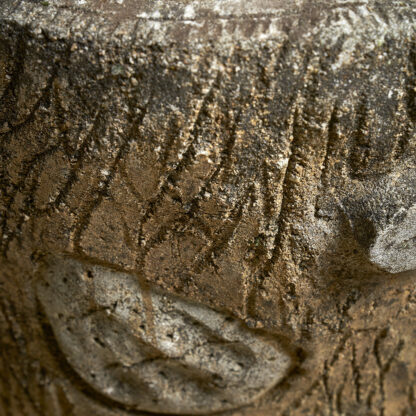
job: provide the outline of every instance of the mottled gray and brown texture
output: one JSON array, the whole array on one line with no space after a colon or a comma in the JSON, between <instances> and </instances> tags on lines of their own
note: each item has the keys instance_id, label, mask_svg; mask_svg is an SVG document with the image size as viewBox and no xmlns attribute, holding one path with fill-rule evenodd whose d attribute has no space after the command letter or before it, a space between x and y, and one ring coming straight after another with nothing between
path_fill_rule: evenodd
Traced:
<instances>
[{"instance_id":1,"label":"mottled gray and brown texture","mask_svg":"<svg viewBox=\"0 0 416 416\"><path fill-rule=\"evenodd\" d=\"M2 0L0 6L0 416L65 416L217 413L231 416L364 415L395 416L416 414L416 6L415 1L193 0Z\"/></svg>"},{"instance_id":2,"label":"mottled gray and brown texture","mask_svg":"<svg viewBox=\"0 0 416 416\"><path fill-rule=\"evenodd\" d=\"M137 409L167 413L200 414L236 407L251 401L272 387L286 375L290 365L290 356L279 346L279 341L248 329L240 322L210 309L162 292L143 288L136 276L109 270L99 266L83 265L72 258L48 260L38 287L39 298L55 334L60 347L73 367L87 382L113 399Z\"/></svg>"}]
</instances>

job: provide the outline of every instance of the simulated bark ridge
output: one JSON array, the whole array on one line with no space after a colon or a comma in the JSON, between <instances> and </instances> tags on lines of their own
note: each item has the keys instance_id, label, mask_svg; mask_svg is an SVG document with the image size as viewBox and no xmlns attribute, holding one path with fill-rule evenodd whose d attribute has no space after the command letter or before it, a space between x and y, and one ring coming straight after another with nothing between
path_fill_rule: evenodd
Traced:
<instances>
[{"instance_id":1,"label":"simulated bark ridge","mask_svg":"<svg viewBox=\"0 0 416 416\"><path fill-rule=\"evenodd\" d=\"M127 416L154 415L295 416L302 415L345 416L413 416L416 412L416 5L413 0L316 1L302 0L1 0L0 5L0 416Z\"/></svg>"}]
</instances>

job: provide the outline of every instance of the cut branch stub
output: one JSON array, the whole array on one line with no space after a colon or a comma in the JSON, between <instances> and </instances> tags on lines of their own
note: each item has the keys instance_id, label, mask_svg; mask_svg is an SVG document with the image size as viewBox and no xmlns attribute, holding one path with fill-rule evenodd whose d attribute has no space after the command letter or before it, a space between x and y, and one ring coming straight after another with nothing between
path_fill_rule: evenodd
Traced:
<instances>
[{"instance_id":1,"label":"cut branch stub","mask_svg":"<svg viewBox=\"0 0 416 416\"><path fill-rule=\"evenodd\" d=\"M137 276L94 265L85 264L68 257L55 257L48 260L41 270L38 286L38 297L55 335L58 345L75 371L96 391L119 403L136 409L164 413L199 414L219 411L241 406L251 402L271 388L287 374L292 360L277 339L245 327L243 322L201 305L187 301L168 293L163 293L140 284Z\"/></svg>"}]
</instances>

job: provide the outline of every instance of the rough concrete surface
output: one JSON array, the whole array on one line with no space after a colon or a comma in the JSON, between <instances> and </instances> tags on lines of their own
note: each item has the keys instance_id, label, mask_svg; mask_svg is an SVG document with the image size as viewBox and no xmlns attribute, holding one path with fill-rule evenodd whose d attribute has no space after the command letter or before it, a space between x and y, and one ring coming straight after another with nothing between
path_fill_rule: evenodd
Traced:
<instances>
[{"instance_id":1,"label":"rough concrete surface","mask_svg":"<svg viewBox=\"0 0 416 416\"><path fill-rule=\"evenodd\" d=\"M99 416L162 414L217 414L233 416L361 415L399 416L416 415L416 3L412 1L206 0L1 0L0 11L0 415Z\"/></svg>"}]
</instances>

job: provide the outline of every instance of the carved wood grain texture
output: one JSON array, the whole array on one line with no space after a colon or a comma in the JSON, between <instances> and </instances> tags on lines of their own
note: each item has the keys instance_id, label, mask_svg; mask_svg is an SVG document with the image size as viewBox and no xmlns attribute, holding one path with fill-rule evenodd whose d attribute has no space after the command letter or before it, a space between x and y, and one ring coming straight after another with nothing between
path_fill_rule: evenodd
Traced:
<instances>
[{"instance_id":1,"label":"carved wood grain texture","mask_svg":"<svg viewBox=\"0 0 416 416\"><path fill-rule=\"evenodd\" d=\"M36 296L36 270L48 254L71 255L79 261L134 275L145 285L198 302L277 336L295 363L286 377L252 404L224 414L269 415L411 415L415 413L414 310L414 277L408 273L388 275L370 261L361 234L370 238L371 230L356 231L370 217L374 232L396 220L416 202L414 181L409 173L416 167L414 9L411 2L330 2L319 8L305 5L264 14L221 16L232 27L252 26L253 43L202 40L199 50L175 25L184 18L163 17L130 19L122 39L125 21L102 20L98 11L85 15L83 7L50 7L51 16L38 3L7 1L0 16L0 306L1 343L0 376L0 415L113 415L142 413L95 391L70 365ZM144 40L145 21L155 21L170 35L177 33L177 41L162 45ZM261 42L254 34L264 29L269 18L284 23L277 39ZM20 23L35 16L51 25L39 32ZM74 27L82 21L85 37L77 37L75 29L59 37L56 27ZM214 19L205 15L192 20L196 25ZM307 28L317 29L307 36Z\"/></svg>"}]
</instances>

